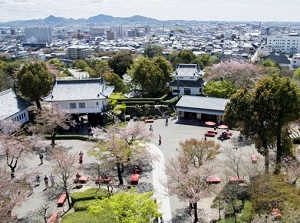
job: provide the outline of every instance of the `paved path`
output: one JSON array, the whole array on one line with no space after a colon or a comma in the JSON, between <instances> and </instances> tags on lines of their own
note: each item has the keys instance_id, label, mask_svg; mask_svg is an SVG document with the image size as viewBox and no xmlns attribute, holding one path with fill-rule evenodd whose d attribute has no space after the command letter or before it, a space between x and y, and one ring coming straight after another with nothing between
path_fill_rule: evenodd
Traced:
<instances>
[{"instance_id":1,"label":"paved path","mask_svg":"<svg viewBox=\"0 0 300 223\"><path fill-rule=\"evenodd\" d=\"M157 159L153 160L153 167L152 172L153 178L154 196L157 200L157 201L160 205L160 211L162 214L162 219L163 217L165 223L171 222L172 217L171 213L170 198L169 200L168 189L163 184L163 182L166 182L167 177L165 173L165 161L164 156L160 149L156 146L152 144L149 144L149 150Z\"/></svg>"},{"instance_id":2,"label":"paved path","mask_svg":"<svg viewBox=\"0 0 300 223\"><path fill-rule=\"evenodd\" d=\"M151 152L155 153L160 158L153 163L154 167L152 172L148 175L142 175L141 180L148 181L153 184L155 191L155 196L161 205L160 210L162 212L165 222L171 221L171 218L177 215L179 210L182 210L188 206L188 204L180 201L176 196L167 196L167 189L160 183L165 180L164 165L169 159L174 158L178 154L179 142L191 138L203 139L204 135L204 132L211 128L211 127L184 124L179 124L174 120L169 119L169 125L165 127L165 120L161 119L151 123L155 136L149 146ZM41 185L35 188L32 196L28 197L21 207L15 210L18 214L19 217L25 217L29 214L37 214L35 210L47 201L49 201L49 197L55 198L50 200L54 205L49 211L51 212L56 209L55 200L57 199L57 195L52 196L52 191L55 192L53 189L44 191L44 182L42 181ZM28 160L20 162L19 170L17 170L17 175L23 171L30 171L35 170L41 175L47 174L48 176L52 171L52 164L45 153L44 164L40 166L38 165L40 161L37 155L32 157ZM94 145L91 143L75 140L59 140L57 143L66 147L69 148L72 153L77 154L81 151L85 154L83 159L84 165L95 163L95 157L91 157L87 156L87 151ZM210 209L211 199L204 199L199 202L199 208L203 209L205 213L209 213L207 221L215 218L215 213ZM210 138L221 144L221 151L225 151L232 150L234 142L232 139L221 142L215 138ZM252 145L243 145L240 151L245 153L250 151L257 154ZM158 147L158 134L162 135L162 144ZM217 157L221 160L225 159L224 152ZM233 138L237 138L238 132L233 131ZM150 123L145 126L149 128ZM224 169L224 165L219 167ZM226 181L228 179L224 178L222 180ZM175 221L182 223L185 221ZM75 171L83 171L79 169ZM91 185L94 183L90 181Z\"/></svg>"}]
</instances>

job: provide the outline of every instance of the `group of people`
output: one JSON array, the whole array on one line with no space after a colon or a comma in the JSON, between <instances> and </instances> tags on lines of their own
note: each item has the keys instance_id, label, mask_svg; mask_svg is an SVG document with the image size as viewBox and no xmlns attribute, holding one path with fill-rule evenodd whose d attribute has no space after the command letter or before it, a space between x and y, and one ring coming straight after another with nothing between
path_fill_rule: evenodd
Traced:
<instances>
[{"instance_id":1,"label":"group of people","mask_svg":"<svg viewBox=\"0 0 300 223\"><path fill-rule=\"evenodd\" d=\"M55 182L54 177L51 173L48 178L47 175L45 175L43 180L44 180L45 185L45 189L47 189L51 187L54 187L55 186ZM39 185L41 180L41 178L38 174L37 176L36 174L34 182L37 184L35 185ZM49 186L49 179L51 183L51 186Z\"/></svg>"}]
</instances>

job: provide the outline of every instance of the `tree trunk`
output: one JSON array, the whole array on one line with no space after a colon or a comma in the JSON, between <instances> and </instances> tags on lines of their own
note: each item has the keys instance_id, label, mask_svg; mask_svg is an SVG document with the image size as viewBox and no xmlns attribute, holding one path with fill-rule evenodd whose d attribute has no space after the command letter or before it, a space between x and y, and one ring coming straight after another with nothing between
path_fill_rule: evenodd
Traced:
<instances>
[{"instance_id":1,"label":"tree trunk","mask_svg":"<svg viewBox=\"0 0 300 223\"><path fill-rule=\"evenodd\" d=\"M117 168L119 183L121 185L123 185L122 172L121 165L119 162L116 164Z\"/></svg>"},{"instance_id":2,"label":"tree trunk","mask_svg":"<svg viewBox=\"0 0 300 223\"><path fill-rule=\"evenodd\" d=\"M281 132L277 134L277 144L276 159L276 164L274 174L278 175L279 173L280 175L281 169L281 162L282 156L283 150L282 152L281 137Z\"/></svg>"},{"instance_id":3,"label":"tree trunk","mask_svg":"<svg viewBox=\"0 0 300 223\"><path fill-rule=\"evenodd\" d=\"M199 219L198 218L197 206L197 202L195 202L194 204L193 202L194 216L194 223L197 223Z\"/></svg>"},{"instance_id":4,"label":"tree trunk","mask_svg":"<svg viewBox=\"0 0 300 223\"><path fill-rule=\"evenodd\" d=\"M269 151L265 140L263 140L263 145L265 160L265 173L269 173Z\"/></svg>"},{"instance_id":5,"label":"tree trunk","mask_svg":"<svg viewBox=\"0 0 300 223\"><path fill-rule=\"evenodd\" d=\"M63 186L66 187L64 189L66 194L66 198L68 202L69 210L72 208L72 204L70 200L70 197L68 192L67 185Z\"/></svg>"},{"instance_id":6,"label":"tree trunk","mask_svg":"<svg viewBox=\"0 0 300 223\"><path fill-rule=\"evenodd\" d=\"M42 110L41 103L40 105L40 101L41 100L37 99L35 101L38 109L41 110Z\"/></svg>"},{"instance_id":7,"label":"tree trunk","mask_svg":"<svg viewBox=\"0 0 300 223\"><path fill-rule=\"evenodd\" d=\"M51 134L51 146L54 147L55 145L55 141L57 133L55 132Z\"/></svg>"}]
</instances>

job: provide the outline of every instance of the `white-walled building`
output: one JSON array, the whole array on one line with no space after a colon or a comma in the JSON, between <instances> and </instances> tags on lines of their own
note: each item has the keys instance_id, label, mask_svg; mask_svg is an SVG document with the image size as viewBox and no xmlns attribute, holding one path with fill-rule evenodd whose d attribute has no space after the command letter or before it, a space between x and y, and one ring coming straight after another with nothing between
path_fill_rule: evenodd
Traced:
<instances>
[{"instance_id":1,"label":"white-walled building","mask_svg":"<svg viewBox=\"0 0 300 223\"><path fill-rule=\"evenodd\" d=\"M172 94L175 95L199 95L203 93L203 89L204 81L201 76L205 73L201 71L199 65L195 64L179 64L177 67L176 71L172 74L170 75L174 77L174 79L169 85L172 89Z\"/></svg>"},{"instance_id":2,"label":"white-walled building","mask_svg":"<svg viewBox=\"0 0 300 223\"><path fill-rule=\"evenodd\" d=\"M268 36L266 45L270 47L272 47L272 49L276 51L280 51L284 53L291 54L300 53L300 36L297 34L296 34L292 33L294 34L284 35L280 34Z\"/></svg>"},{"instance_id":3,"label":"white-walled building","mask_svg":"<svg viewBox=\"0 0 300 223\"><path fill-rule=\"evenodd\" d=\"M300 54L297 54L293 55L293 57L291 63L292 68L296 68L300 67Z\"/></svg>"},{"instance_id":4,"label":"white-walled building","mask_svg":"<svg viewBox=\"0 0 300 223\"><path fill-rule=\"evenodd\" d=\"M25 31L25 39L28 40L36 39L37 42L44 43L48 43L52 42L52 29L49 27L27 27L29 28L25 28L24 33Z\"/></svg>"},{"instance_id":5,"label":"white-walled building","mask_svg":"<svg viewBox=\"0 0 300 223\"><path fill-rule=\"evenodd\" d=\"M90 47L82 45L74 45L67 48L67 55L68 59L74 60L83 59L87 58L87 57L91 56L92 51Z\"/></svg>"},{"instance_id":6,"label":"white-walled building","mask_svg":"<svg viewBox=\"0 0 300 223\"><path fill-rule=\"evenodd\" d=\"M89 123L92 125L96 125L103 120L103 116L108 110L108 104L107 99L111 94L115 88L112 86L107 86L104 80L99 78L92 79L83 79L61 80L56 80L52 90L51 94L42 100L48 102L57 103L60 107L68 112L68 113L76 115L88 115Z\"/></svg>"},{"instance_id":7,"label":"white-walled building","mask_svg":"<svg viewBox=\"0 0 300 223\"><path fill-rule=\"evenodd\" d=\"M0 105L1 103L0 112L0 121L4 120L18 122L19 122L21 126L23 124L29 120L27 108L30 106L30 103L26 101L26 100L15 94L15 92L11 89L9 89L2 92L0 92Z\"/></svg>"}]
</instances>

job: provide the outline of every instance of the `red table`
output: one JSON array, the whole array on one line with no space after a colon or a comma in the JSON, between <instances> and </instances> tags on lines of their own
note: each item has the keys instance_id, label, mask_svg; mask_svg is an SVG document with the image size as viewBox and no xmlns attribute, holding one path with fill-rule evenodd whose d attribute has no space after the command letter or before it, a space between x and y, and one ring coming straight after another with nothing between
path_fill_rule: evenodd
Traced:
<instances>
[{"instance_id":1,"label":"red table","mask_svg":"<svg viewBox=\"0 0 300 223\"><path fill-rule=\"evenodd\" d=\"M131 184L138 184L139 178L140 175L138 174L132 174L131 179Z\"/></svg>"},{"instance_id":2,"label":"red table","mask_svg":"<svg viewBox=\"0 0 300 223\"><path fill-rule=\"evenodd\" d=\"M242 177L237 178L239 177L230 177L229 181L232 182L244 182L244 178Z\"/></svg>"},{"instance_id":3,"label":"red table","mask_svg":"<svg viewBox=\"0 0 300 223\"><path fill-rule=\"evenodd\" d=\"M220 183L221 181L222 180L218 177L210 177L206 179L206 182L209 183Z\"/></svg>"}]
</instances>

